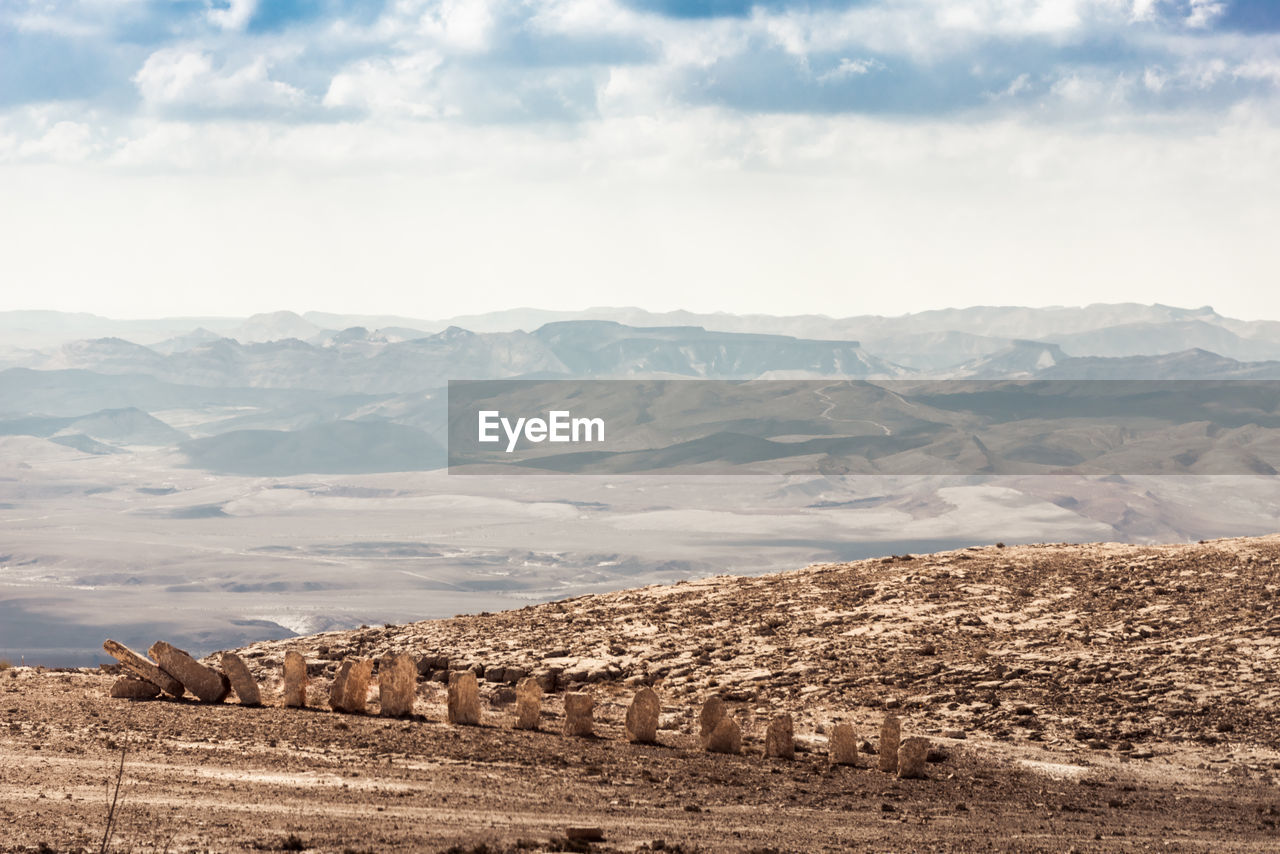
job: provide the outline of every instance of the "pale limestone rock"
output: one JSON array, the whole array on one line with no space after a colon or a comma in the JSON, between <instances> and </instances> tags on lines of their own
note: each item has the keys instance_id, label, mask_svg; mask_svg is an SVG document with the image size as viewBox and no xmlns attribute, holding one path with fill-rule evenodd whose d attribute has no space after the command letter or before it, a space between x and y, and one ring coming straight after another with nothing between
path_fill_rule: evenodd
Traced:
<instances>
[{"instance_id":1,"label":"pale limestone rock","mask_svg":"<svg viewBox=\"0 0 1280 854\"><path fill-rule=\"evenodd\" d=\"M516 689L516 727L520 729L534 730L538 729L541 710L543 689L539 681L536 677L526 677L519 682Z\"/></svg>"},{"instance_id":2,"label":"pale limestone rock","mask_svg":"<svg viewBox=\"0 0 1280 854\"><path fill-rule=\"evenodd\" d=\"M742 736L741 729L733 718L727 715L720 720L704 743L706 751L714 753L740 754L742 746Z\"/></svg>"},{"instance_id":3,"label":"pale limestone rock","mask_svg":"<svg viewBox=\"0 0 1280 854\"><path fill-rule=\"evenodd\" d=\"M594 699L591 694L583 692L570 692L565 694L564 702L565 708L565 718L564 735L589 737L594 735L593 723Z\"/></svg>"},{"instance_id":4,"label":"pale limestone rock","mask_svg":"<svg viewBox=\"0 0 1280 854\"><path fill-rule=\"evenodd\" d=\"M892 714L888 714L883 721L880 732L878 766L880 771L894 773L898 767L898 755L900 735L900 721L898 717Z\"/></svg>"},{"instance_id":5,"label":"pale limestone rock","mask_svg":"<svg viewBox=\"0 0 1280 854\"><path fill-rule=\"evenodd\" d=\"M362 715L366 710L367 697L374 663L370 658L365 660L344 661L340 666L330 690L330 706L336 711Z\"/></svg>"},{"instance_id":6,"label":"pale limestone rock","mask_svg":"<svg viewBox=\"0 0 1280 854\"><path fill-rule=\"evenodd\" d=\"M258 684L240 656L232 652L224 652L220 659L220 664L241 704L247 706L257 706L261 704L261 697Z\"/></svg>"},{"instance_id":7,"label":"pale limestone rock","mask_svg":"<svg viewBox=\"0 0 1280 854\"><path fill-rule=\"evenodd\" d=\"M727 715L727 706L719 696L712 696L705 701L702 707L699 718L700 724L700 739L705 747L719 724Z\"/></svg>"},{"instance_id":8,"label":"pale limestone rock","mask_svg":"<svg viewBox=\"0 0 1280 854\"><path fill-rule=\"evenodd\" d=\"M787 759L794 759L795 751L793 723L790 714L782 714L775 717L770 723L766 731L765 746L765 756Z\"/></svg>"},{"instance_id":9,"label":"pale limestone rock","mask_svg":"<svg viewBox=\"0 0 1280 854\"><path fill-rule=\"evenodd\" d=\"M181 697L184 692L183 684L164 671L152 661L116 641L108 639L103 644L104 650L118 661L124 669L141 679L156 685L165 693L175 697Z\"/></svg>"},{"instance_id":10,"label":"pale limestone rock","mask_svg":"<svg viewBox=\"0 0 1280 854\"><path fill-rule=\"evenodd\" d=\"M929 739L921 737L911 737L902 741L898 751L898 764L897 773L900 778L922 778L926 776L925 769L930 746Z\"/></svg>"},{"instance_id":11,"label":"pale limestone rock","mask_svg":"<svg viewBox=\"0 0 1280 854\"><path fill-rule=\"evenodd\" d=\"M478 689L478 681L474 672L469 670L451 672L448 689L447 706L449 723L467 725L479 725L481 721L481 710Z\"/></svg>"},{"instance_id":12,"label":"pale limestone rock","mask_svg":"<svg viewBox=\"0 0 1280 854\"><path fill-rule=\"evenodd\" d=\"M187 653L163 641L158 641L149 648L148 653L160 666L166 672L182 683L183 686L203 702L210 703L221 703L230 691L230 683L226 676L199 663Z\"/></svg>"},{"instance_id":13,"label":"pale limestone rock","mask_svg":"<svg viewBox=\"0 0 1280 854\"><path fill-rule=\"evenodd\" d=\"M161 689L153 683L130 676L122 676L115 681L111 687L110 696L114 698L136 700L143 700L154 699L161 693Z\"/></svg>"},{"instance_id":14,"label":"pale limestone rock","mask_svg":"<svg viewBox=\"0 0 1280 854\"><path fill-rule=\"evenodd\" d=\"M380 714L384 716L401 717L412 715L416 695L418 671L412 656L405 652L392 657L384 657L380 662L378 679L379 691Z\"/></svg>"},{"instance_id":15,"label":"pale limestone rock","mask_svg":"<svg viewBox=\"0 0 1280 854\"><path fill-rule=\"evenodd\" d=\"M637 743L656 743L661 711L661 704L657 693L651 687L642 687L635 695L627 711L625 721L625 731L630 742Z\"/></svg>"},{"instance_id":16,"label":"pale limestone rock","mask_svg":"<svg viewBox=\"0 0 1280 854\"><path fill-rule=\"evenodd\" d=\"M830 760L832 764L858 766L858 743L854 728L850 723L840 723L833 727L830 738Z\"/></svg>"},{"instance_id":17,"label":"pale limestone rock","mask_svg":"<svg viewBox=\"0 0 1280 854\"><path fill-rule=\"evenodd\" d=\"M302 654L294 650L290 650L285 653L283 670L284 680L284 688L283 697L285 706L297 708L305 707L307 700L306 696L307 686L309 681L306 662Z\"/></svg>"}]
</instances>

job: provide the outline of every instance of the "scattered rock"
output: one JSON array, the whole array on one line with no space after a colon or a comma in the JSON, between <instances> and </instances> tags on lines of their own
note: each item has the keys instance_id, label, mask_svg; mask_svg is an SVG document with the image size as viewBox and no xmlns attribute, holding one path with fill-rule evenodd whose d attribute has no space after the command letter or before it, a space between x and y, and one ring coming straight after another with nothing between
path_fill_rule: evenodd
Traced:
<instances>
[{"instance_id":1,"label":"scattered rock","mask_svg":"<svg viewBox=\"0 0 1280 854\"><path fill-rule=\"evenodd\" d=\"M565 835L568 840L591 842L600 842L604 841L605 837L603 829L598 827L571 827L566 828Z\"/></svg>"},{"instance_id":2,"label":"scattered rock","mask_svg":"<svg viewBox=\"0 0 1280 854\"><path fill-rule=\"evenodd\" d=\"M793 723L791 715L783 713L774 717L767 728L765 742L765 756L787 759L794 759L795 753L795 747Z\"/></svg>"},{"instance_id":3,"label":"scattered rock","mask_svg":"<svg viewBox=\"0 0 1280 854\"><path fill-rule=\"evenodd\" d=\"M520 729L534 730L538 729L541 710L543 689L538 680L532 677L525 677L518 683L516 690L516 727Z\"/></svg>"},{"instance_id":4,"label":"scattered rock","mask_svg":"<svg viewBox=\"0 0 1280 854\"><path fill-rule=\"evenodd\" d=\"M187 653L163 641L158 641L149 648L148 653L159 664L161 669L173 676L188 690L203 702L210 703L221 703L230 691L230 683L226 676L199 663Z\"/></svg>"},{"instance_id":5,"label":"scattered rock","mask_svg":"<svg viewBox=\"0 0 1280 854\"><path fill-rule=\"evenodd\" d=\"M464 725L479 725L481 721L481 711L476 674L470 670L451 672L448 689L447 704L448 719L450 723Z\"/></svg>"},{"instance_id":6,"label":"scattered rock","mask_svg":"<svg viewBox=\"0 0 1280 854\"><path fill-rule=\"evenodd\" d=\"M306 706L306 691L309 680L306 661L302 654L295 650L285 652L283 670L284 683L283 698L285 707L301 708Z\"/></svg>"},{"instance_id":7,"label":"scattered rock","mask_svg":"<svg viewBox=\"0 0 1280 854\"><path fill-rule=\"evenodd\" d=\"M919 737L911 737L902 741L898 749L898 765L897 772L899 777L909 779L925 777L925 768L929 753L930 743L927 738Z\"/></svg>"},{"instance_id":8,"label":"scattered rock","mask_svg":"<svg viewBox=\"0 0 1280 854\"><path fill-rule=\"evenodd\" d=\"M656 743L661 713L661 704L657 693L651 688L645 687L638 690L627 710L625 721L625 729L628 739L634 743Z\"/></svg>"},{"instance_id":9,"label":"scattered rock","mask_svg":"<svg viewBox=\"0 0 1280 854\"><path fill-rule=\"evenodd\" d=\"M584 692L570 692L565 694L564 702L565 708L565 718L564 735L590 737L594 735L593 720L594 698L591 694Z\"/></svg>"},{"instance_id":10,"label":"scattered rock","mask_svg":"<svg viewBox=\"0 0 1280 854\"><path fill-rule=\"evenodd\" d=\"M378 680L379 690L380 714L384 716L401 717L412 715L416 696L418 672L412 657L405 652L395 656L383 658L380 663Z\"/></svg>"},{"instance_id":11,"label":"scattered rock","mask_svg":"<svg viewBox=\"0 0 1280 854\"><path fill-rule=\"evenodd\" d=\"M232 652L224 652L220 658L220 664L241 704L247 706L257 706L261 704L261 697L259 687L243 660L236 654Z\"/></svg>"},{"instance_id":12,"label":"scattered rock","mask_svg":"<svg viewBox=\"0 0 1280 854\"><path fill-rule=\"evenodd\" d=\"M113 640L107 639L103 645L105 651L119 662L123 668L139 678L157 686L165 693L176 698L183 696L184 690L182 683L161 669L157 664L127 647Z\"/></svg>"},{"instance_id":13,"label":"scattered rock","mask_svg":"<svg viewBox=\"0 0 1280 854\"><path fill-rule=\"evenodd\" d=\"M854 727L847 723L840 723L833 727L830 737L830 760L832 764L856 766L858 762L858 745Z\"/></svg>"},{"instance_id":14,"label":"scattered rock","mask_svg":"<svg viewBox=\"0 0 1280 854\"><path fill-rule=\"evenodd\" d=\"M161 689L154 683L131 676L122 676L115 681L111 687L110 696L114 698L136 700L154 699L161 693Z\"/></svg>"},{"instance_id":15,"label":"scattered rock","mask_svg":"<svg viewBox=\"0 0 1280 854\"><path fill-rule=\"evenodd\" d=\"M880 732L878 768L883 772L892 773L898 769L898 754L900 735L900 721L897 716L890 714L885 716Z\"/></svg>"}]
</instances>

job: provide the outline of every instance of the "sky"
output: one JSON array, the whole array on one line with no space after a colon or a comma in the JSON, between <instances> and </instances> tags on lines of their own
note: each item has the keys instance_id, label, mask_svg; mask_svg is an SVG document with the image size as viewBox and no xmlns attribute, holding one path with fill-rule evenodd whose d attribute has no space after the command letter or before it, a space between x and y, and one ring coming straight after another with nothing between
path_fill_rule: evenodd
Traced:
<instances>
[{"instance_id":1,"label":"sky","mask_svg":"<svg viewBox=\"0 0 1280 854\"><path fill-rule=\"evenodd\" d=\"M1263 0L439 0L6 0L0 3L0 309L45 308L118 316L239 315L282 309L442 317L522 306L569 309L600 305L779 314L889 314L975 304L1069 305L1124 301L1202 306L1242 318L1280 318L1280 3Z\"/></svg>"}]
</instances>

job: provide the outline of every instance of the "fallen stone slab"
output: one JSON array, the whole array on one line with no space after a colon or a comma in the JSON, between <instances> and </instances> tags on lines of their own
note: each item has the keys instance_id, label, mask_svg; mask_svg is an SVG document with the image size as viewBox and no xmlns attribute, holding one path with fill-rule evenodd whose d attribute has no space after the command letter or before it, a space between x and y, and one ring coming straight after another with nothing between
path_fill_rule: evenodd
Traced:
<instances>
[{"instance_id":1,"label":"fallen stone slab","mask_svg":"<svg viewBox=\"0 0 1280 854\"><path fill-rule=\"evenodd\" d=\"M896 715L888 714L884 719L880 732L878 766L881 771L891 773L896 772L898 767L898 755L900 736L900 720Z\"/></svg>"},{"instance_id":2,"label":"fallen stone slab","mask_svg":"<svg viewBox=\"0 0 1280 854\"><path fill-rule=\"evenodd\" d=\"M284 683L283 698L286 707L301 708L306 706L306 693L309 680L305 658L302 654L294 650L290 650L285 653L283 668Z\"/></svg>"},{"instance_id":3,"label":"fallen stone slab","mask_svg":"<svg viewBox=\"0 0 1280 854\"><path fill-rule=\"evenodd\" d=\"M638 690L627 710L625 721L625 731L630 742L637 743L656 743L661 713L661 705L658 693L648 686Z\"/></svg>"},{"instance_id":4,"label":"fallen stone slab","mask_svg":"<svg viewBox=\"0 0 1280 854\"><path fill-rule=\"evenodd\" d=\"M149 700L158 697L162 690L154 683L131 676L121 676L113 684L109 694L113 698L136 700Z\"/></svg>"},{"instance_id":5,"label":"fallen stone slab","mask_svg":"<svg viewBox=\"0 0 1280 854\"><path fill-rule=\"evenodd\" d=\"M765 742L765 756L770 757L788 759L794 759L795 749L793 722L790 714L784 714L774 717L767 728Z\"/></svg>"},{"instance_id":6,"label":"fallen stone slab","mask_svg":"<svg viewBox=\"0 0 1280 854\"><path fill-rule=\"evenodd\" d=\"M186 652L163 641L158 641L149 648L148 653L160 666L166 672L170 674L202 702L211 703L221 703L230 691L230 683L225 675L203 665L198 662Z\"/></svg>"},{"instance_id":7,"label":"fallen stone slab","mask_svg":"<svg viewBox=\"0 0 1280 854\"><path fill-rule=\"evenodd\" d=\"M233 652L224 652L220 658L221 668L229 680L233 691L239 699L241 704L247 706L256 706L261 705L261 697L258 684L241 657Z\"/></svg>"},{"instance_id":8,"label":"fallen stone slab","mask_svg":"<svg viewBox=\"0 0 1280 854\"><path fill-rule=\"evenodd\" d=\"M832 764L858 766L858 743L854 727L846 722L834 725L830 738L830 760Z\"/></svg>"},{"instance_id":9,"label":"fallen stone slab","mask_svg":"<svg viewBox=\"0 0 1280 854\"><path fill-rule=\"evenodd\" d=\"M898 750L898 763L897 772L899 777L907 779L922 778L926 776L925 772L930 746L929 739L922 737L911 737L902 741Z\"/></svg>"},{"instance_id":10,"label":"fallen stone slab","mask_svg":"<svg viewBox=\"0 0 1280 854\"><path fill-rule=\"evenodd\" d=\"M740 754L742 747L742 737L741 728L732 717L724 716L719 722L704 743L706 752L726 754Z\"/></svg>"},{"instance_id":11,"label":"fallen stone slab","mask_svg":"<svg viewBox=\"0 0 1280 854\"><path fill-rule=\"evenodd\" d=\"M185 692L182 683L161 669L156 663L116 641L109 639L103 643L104 650L119 662L124 669L139 678L157 686L165 693L179 699Z\"/></svg>"},{"instance_id":12,"label":"fallen stone slab","mask_svg":"<svg viewBox=\"0 0 1280 854\"><path fill-rule=\"evenodd\" d=\"M399 717L411 715L416 697L418 670L412 657L407 652L391 657L384 657L380 662L378 679L379 691L380 714L384 716Z\"/></svg>"},{"instance_id":13,"label":"fallen stone slab","mask_svg":"<svg viewBox=\"0 0 1280 854\"><path fill-rule=\"evenodd\" d=\"M564 697L565 715L564 734L570 736L590 737L594 735L594 698L591 694L584 692L567 692Z\"/></svg>"},{"instance_id":14,"label":"fallen stone slab","mask_svg":"<svg viewBox=\"0 0 1280 854\"><path fill-rule=\"evenodd\" d=\"M464 725L479 725L481 721L481 711L476 674L470 670L450 672L447 700L447 714L450 723Z\"/></svg>"},{"instance_id":15,"label":"fallen stone slab","mask_svg":"<svg viewBox=\"0 0 1280 854\"><path fill-rule=\"evenodd\" d=\"M365 714L369 684L372 676L373 662L370 658L363 660L347 660L342 662L331 686L329 702L332 709L336 711L353 714Z\"/></svg>"},{"instance_id":16,"label":"fallen stone slab","mask_svg":"<svg viewBox=\"0 0 1280 854\"><path fill-rule=\"evenodd\" d=\"M526 677L519 682L516 689L516 729L534 730L538 729L541 710L543 689L538 679L534 677Z\"/></svg>"}]
</instances>

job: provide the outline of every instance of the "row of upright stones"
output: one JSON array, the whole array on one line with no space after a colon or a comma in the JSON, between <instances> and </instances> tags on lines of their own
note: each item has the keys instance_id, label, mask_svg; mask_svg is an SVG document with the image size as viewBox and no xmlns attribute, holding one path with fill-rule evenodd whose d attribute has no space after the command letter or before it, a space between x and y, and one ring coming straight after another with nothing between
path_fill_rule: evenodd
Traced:
<instances>
[{"instance_id":1,"label":"row of upright stones","mask_svg":"<svg viewBox=\"0 0 1280 854\"><path fill-rule=\"evenodd\" d=\"M199 663L186 652L161 641L151 646L147 658L110 639L103 645L127 673L112 686L112 697L147 700L165 694L179 699L188 690L204 703L221 703L233 690L243 705L261 705L261 690L243 660L233 652L221 653L222 673ZM413 714L419 672L413 656L403 653L378 660L379 714L400 718ZM921 736L902 740L900 719L889 713L881 726L878 753L878 769L905 778L923 777L931 743ZM371 659L343 660L330 686L328 701L332 710L352 714L365 714L375 662ZM721 754L741 754L743 731L720 696L712 696L703 703L699 716L699 738L704 751ZM480 725L482 714L478 677L471 669L448 674L447 717L451 724ZM651 686L638 689L627 709L624 727L629 742L657 744L662 702ZM564 735L594 737L594 698L589 692L571 691L564 695ZM309 679L306 658L292 649L284 656L282 700L285 707L306 707ZM515 686L516 729L538 730L544 689L537 678L525 677ZM775 715L765 730L764 756L792 760L795 754L794 724L790 714ZM830 758L833 764L858 766L859 746L853 725L841 723L834 725L830 738Z\"/></svg>"}]
</instances>

